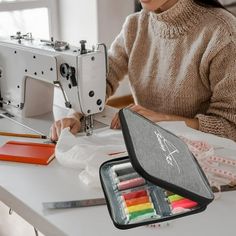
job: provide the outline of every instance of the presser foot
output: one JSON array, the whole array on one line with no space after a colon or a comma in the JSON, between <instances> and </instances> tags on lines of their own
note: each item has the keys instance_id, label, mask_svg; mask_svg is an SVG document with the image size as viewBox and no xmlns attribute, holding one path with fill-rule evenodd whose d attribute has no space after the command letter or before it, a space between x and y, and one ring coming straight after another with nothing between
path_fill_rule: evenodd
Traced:
<instances>
[{"instance_id":1,"label":"presser foot","mask_svg":"<svg viewBox=\"0 0 236 236\"><path fill-rule=\"evenodd\" d=\"M91 115L84 117L84 130L87 136L89 136L93 134L93 127L94 129L93 121L93 116Z\"/></svg>"}]
</instances>

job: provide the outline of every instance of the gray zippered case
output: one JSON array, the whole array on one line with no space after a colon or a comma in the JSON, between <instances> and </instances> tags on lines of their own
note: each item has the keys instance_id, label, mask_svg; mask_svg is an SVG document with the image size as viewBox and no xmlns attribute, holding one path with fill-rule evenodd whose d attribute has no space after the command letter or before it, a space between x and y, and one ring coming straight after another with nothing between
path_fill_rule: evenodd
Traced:
<instances>
[{"instance_id":1,"label":"gray zippered case","mask_svg":"<svg viewBox=\"0 0 236 236\"><path fill-rule=\"evenodd\" d=\"M178 137L172 133L166 130L142 116L128 109L121 109L119 115L123 134L128 153L128 157L118 159L105 162L100 168L100 176L101 182L107 202L108 208L112 219L115 226L121 229L126 229L142 225L169 220L200 212L206 209L207 205L215 198L207 179L196 159L190 151L185 143ZM168 191L174 193L197 203L197 206L189 210L174 215L171 211L171 204L169 204L170 208L170 214L159 212L160 218L152 217L149 219L141 220L137 222L130 222L122 216L124 210L121 210L124 204L120 200L120 196L128 191L134 191L133 189L129 189L122 192L114 188L113 177L108 173L114 164L131 162L132 168L146 181L144 187L147 187L150 194L156 187L155 195L163 195L151 202L161 208L160 204L165 205L165 201L167 197L162 194ZM129 218L132 213L126 216Z\"/></svg>"}]
</instances>

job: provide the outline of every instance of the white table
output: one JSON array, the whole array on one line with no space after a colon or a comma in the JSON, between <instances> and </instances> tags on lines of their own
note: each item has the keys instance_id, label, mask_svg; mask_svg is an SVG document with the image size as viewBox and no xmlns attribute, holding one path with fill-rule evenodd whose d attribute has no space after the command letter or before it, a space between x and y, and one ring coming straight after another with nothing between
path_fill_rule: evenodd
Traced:
<instances>
[{"instance_id":1,"label":"white table","mask_svg":"<svg viewBox=\"0 0 236 236\"><path fill-rule=\"evenodd\" d=\"M5 162L0 162L0 200L12 209L27 221L44 234L50 236L79 236L92 235L111 236L122 235L137 236L150 235L169 236L176 235L187 236L212 235L216 236L229 235L235 235L236 191L222 193L220 197L208 206L207 210L202 213L178 219L170 222L169 226L162 225L160 228L140 227L128 230L120 230L116 229L111 220L106 206L101 206L61 210L44 210L41 202L71 200L88 198L103 197L103 193L98 190L89 188L79 181L78 176L78 171L66 168L59 165L55 159L47 166L33 165L29 164ZM0 130L24 132L26 133L33 132L6 119L0 119ZM0 136L0 145L14 138ZM30 139L15 138L13 139L29 140ZM41 140L31 139L30 141L43 141Z\"/></svg>"}]
</instances>

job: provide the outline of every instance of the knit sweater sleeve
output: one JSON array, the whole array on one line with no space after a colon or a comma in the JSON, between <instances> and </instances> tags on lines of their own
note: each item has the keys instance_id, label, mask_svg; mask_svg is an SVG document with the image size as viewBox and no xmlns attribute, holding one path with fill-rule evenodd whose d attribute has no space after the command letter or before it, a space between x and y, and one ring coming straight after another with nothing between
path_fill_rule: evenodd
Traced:
<instances>
[{"instance_id":1,"label":"knit sweater sleeve","mask_svg":"<svg viewBox=\"0 0 236 236\"><path fill-rule=\"evenodd\" d=\"M209 77L209 82L212 93L210 104L206 113L204 114L196 114L199 121L199 128L201 131L210 133L225 137L232 139L236 141L236 45L234 40L229 43L216 54L212 59L210 64Z\"/></svg>"},{"instance_id":2,"label":"knit sweater sleeve","mask_svg":"<svg viewBox=\"0 0 236 236\"><path fill-rule=\"evenodd\" d=\"M134 27L135 19L136 18L131 15L126 18L126 20L121 31L118 36L114 40L108 53L109 70L107 78L106 94L107 98L114 94L119 85L119 83L124 77L128 72L128 64L129 52L131 49L129 48L132 43L133 38L135 34L134 31Z\"/></svg>"}]
</instances>

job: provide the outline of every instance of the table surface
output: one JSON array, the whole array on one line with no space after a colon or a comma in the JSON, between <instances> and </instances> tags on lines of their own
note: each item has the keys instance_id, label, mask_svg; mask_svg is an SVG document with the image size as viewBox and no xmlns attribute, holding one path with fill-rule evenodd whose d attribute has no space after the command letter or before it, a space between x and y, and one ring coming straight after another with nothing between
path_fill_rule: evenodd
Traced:
<instances>
[{"instance_id":1,"label":"table surface","mask_svg":"<svg viewBox=\"0 0 236 236\"><path fill-rule=\"evenodd\" d=\"M59 210L45 210L42 205L42 202L74 200L89 198L103 197L103 193L98 189L88 187L79 181L78 177L79 171L63 167L55 159L47 166L8 162L0 161L0 200L11 208L36 228L44 234L50 236L62 236L66 235L70 236L87 235L119 235L140 236L145 234L152 235L166 236L177 235L186 236L190 234L193 236L202 235L230 235L235 234L235 223L236 201L236 191L220 193L214 202L210 204L204 212L170 221L168 225L163 223L158 227L150 227L144 226L127 230L122 230L116 229L111 220L106 206L100 206ZM3 131L27 133L35 133L29 129L5 118L0 119L0 130ZM0 145L9 140L13 140L13 137L0 136ZM30 139L30 141L43 142L39 139ZM22 138L14 138L14 140L29 140Z\"/></svg>"}]
</instances>

